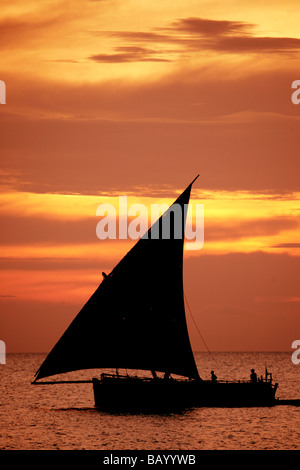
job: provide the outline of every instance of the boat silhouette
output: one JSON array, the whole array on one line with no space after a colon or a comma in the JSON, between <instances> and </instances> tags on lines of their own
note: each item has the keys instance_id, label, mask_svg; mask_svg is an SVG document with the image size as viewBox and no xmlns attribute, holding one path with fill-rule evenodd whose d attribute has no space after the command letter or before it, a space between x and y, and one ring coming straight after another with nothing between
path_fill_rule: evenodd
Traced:
<instances>
[{"instance_id":1,"label":"boat silhouette","mask_svg":"<svg viewBox=\"0 0 300 470\"><path fill-rule=\"evenodd\" d=\"M158 408L163 409L205 406L270 406L275 404L275 395L278 384L272 382L272 375L266 372L266 376L259 379L230 381L204 380L199 375L189 338L185 312L183 282L183 255L186 212L192 186L198 175L169 208L123 258L110 273L103 276L102 282L72 322L48 355L36 373L33 384L73 383L87 381L61 381L45 382L40 379L58 374L85 369L115 369L116 373L110 374L104 373L88 382L92 382L96 407L106 409L120 409L137 408L141 410ZM151 372L152 376L143 378L139 375L119 374L120 369ZM176 212L177 221L180 212L181 236L174 229L174 207L182 209ZM169 236L164 238L162 228L165 221L171 222Z\"/></svg>"}]
</instances>

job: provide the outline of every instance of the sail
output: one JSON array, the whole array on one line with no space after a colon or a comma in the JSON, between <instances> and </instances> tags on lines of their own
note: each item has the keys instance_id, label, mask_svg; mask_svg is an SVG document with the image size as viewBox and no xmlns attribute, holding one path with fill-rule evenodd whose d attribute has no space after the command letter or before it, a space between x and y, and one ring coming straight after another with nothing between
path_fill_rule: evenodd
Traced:
<instances>
[{"instance_id":1,"label":"sail","mask_svg":"<svg viewBox=\"0 0 300 470\"><path fill-rule=\"evenodd\" d=\"M184 207L188 204L192 185L195 179L171 206L105 278L78 314L46 358L37 372L35 380L52 375L83 369L120 368L167 372L191 378L199 378L189 339L185 315L182 277L184 233L186 218ZM178 234L172 233L168 240L163 237L161 228L164 218L174 213L175 204L181 208L182 236L178 238ZM152 235L159 233L158 238Z\"/></svg>"}]
</instances>

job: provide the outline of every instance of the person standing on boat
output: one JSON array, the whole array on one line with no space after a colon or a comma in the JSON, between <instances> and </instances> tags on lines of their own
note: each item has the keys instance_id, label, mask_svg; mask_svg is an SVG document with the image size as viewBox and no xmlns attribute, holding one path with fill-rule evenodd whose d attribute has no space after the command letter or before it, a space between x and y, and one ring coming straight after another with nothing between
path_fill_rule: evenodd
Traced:
<instances>
[{"instance_id":1,"label":"person standing on boat","mask_svg":"<svg viewBox=\"0 0 300 470\"><path fill-rule=\"evenodd\" d=\"M251 374L250 376L251 382L256 383L257 381L257 374L256 374L254 369L251 369Z\"/></svg>"},{"instance_id":2,"label":"person standing on boat","mask_svg":"<svg viewBox=\"0 0 300 470\"><path fill-rule=\"evenodd\" d=\"M213 369L211 372L211 378L212 382L217 382L217 376L215 375Z\"/></svg>"}]
</instances>

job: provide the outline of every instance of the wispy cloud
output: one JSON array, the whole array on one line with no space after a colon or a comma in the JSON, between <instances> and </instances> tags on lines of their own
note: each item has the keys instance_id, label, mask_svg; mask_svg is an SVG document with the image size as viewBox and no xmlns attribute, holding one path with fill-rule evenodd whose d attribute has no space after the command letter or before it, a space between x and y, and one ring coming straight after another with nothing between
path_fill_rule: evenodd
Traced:
<instances>
[{"instance_id":1,"label":"wispy cloud","mask_svg":"<svg viewBox=\"0 0 300 470\"><path fill-rule=\"evenodd\" d=\"M289 37L264 37L255 35L255 24L239 21L217 20L195 17L177 19L164 28L156 28L151 31L94 31L93 34L113 37L127 41L134 42L135 46L131 46L132 51L126 53L100 54L90 56L89 59L107 63L137 61L165 61L169 59L159 59L158 55L163 56L171 51L162 49L155 51L155 57L151 57L138 46L143 43L155 44L162 46L169 44L175 45L180 49L176 52L197 53L207 51L233 53L237 54L246 52L253 53L265 52L266 53L277 53L296 52L300 51L300 39Z\"/></svg>"},{"instance_id":2,"label":"wispy cloud","mask_svg":"<svg viewBox=\"0 0 300 470\"><path fill-rule=\"evenodd\" d=\"M208 36L228 35L237 34L249 34L249 29L251 29L256 25L241 21L215 20L207 19L203 18L191 17L189 18L185 18L179 19L174 21L168 29L172 31L176 31L188 33L195 35Z\"/></svg>"},{"instance_id":3,"label":"wispy cloud","mask_svg":"<svg viewBox=\"0 0 300 470\"><path fill-rule=\"evenodd\" d=\"M143 62L168 62L169 60L165 58L160 58L156 56L160 53L158 51L136 46L129 46L125 47L119 47L115 49L117 53L109 54L99 54L93 55L87 58L96 62L115 63L130 62L134 62L138 61Z\"/></svg>"},{"instance_id":4,"label":"wispy cloud","mask_svg":"<svg viewBox=\"0 0 300 470\"><path fill-rule=\"evenodd\" d=\"M296 52L300 52L300 39L296 38L272 37L257 37L235 36L227 37L217 38L214 42L207 46L209 49L231 53L248 52L254 53L255 52L270 52L275 53Z\"/></svg>"},{"instance_id":5,"label":"wispy cloud","mask_svg":"<svg viewBox=\"0 0 300 470\"><path fill-rule=\"evenodd\" d=\"M244 238L254 238L266 236L269 237L273 237L282 232L289 230L293 231L299 227L300 222L292 217L288 217L282 216L283 217L258 218L246 220L236 221L230 219L229 221L223 221L217 220L212 222L208 221L206 224L206 229L205 234L206 241L223 240L240 240ZM291 248L300 247L300 244L290 243L284 243L274 246L278 248Z\"/></svg>"},{"instance_id":6,"label":"wispy cloud","mask_svg":"<svg viewBox=\"0 0 300 470\"><path fill-rule=\"evenodd\" d=\"M52 36L53 29L63 27L67 21L66 12L63 8L52 9L41 6L42 7L29 13L25 13L0 19L0 32L1 38L0 49L13 48L23 49L34 42L37 48L37 44L49 42L52 39L56 40L56 38Z\"/></svg>"},{"instance_id":7,"label":"wispy cloud","mask_svg":"<svg viewBox=\"0 0 300 470\"><path fill-rule=\"evenodd\" d=\"M300 248L300 243L281 243L279 244L273 245L272 248Z\"/></svg>"}]
</instances>

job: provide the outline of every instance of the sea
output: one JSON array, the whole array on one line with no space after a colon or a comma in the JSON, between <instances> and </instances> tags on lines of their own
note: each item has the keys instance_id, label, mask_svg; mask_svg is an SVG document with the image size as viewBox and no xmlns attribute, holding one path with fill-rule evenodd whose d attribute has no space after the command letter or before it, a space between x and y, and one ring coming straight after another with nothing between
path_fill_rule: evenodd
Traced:
<instances>
[{"instance_id":1,"label":"sea","mask_svg":"<svg viewBox=\"0 0 300 470\"><path fill-rule=\"evenodd\" d=\"M172 413L110 413L97 410L94 406L92 384L70 384L35 386L31 384L35 373L45 358L46 354L7 354L6 364L0 365L0 450L104 450L108 451L133 450L179 451L206 450L300 450L300 407L288 405L268 407L240 408L194 408ZM249 379L251 369L255 368L258 375L264 375L266 367L272 374L273 380L278 383L277 397L281 399L300 399L300 365L293 364L290 352L202 352L194 354L201 378L209 379L212 368L220 380ZM98 370L71 373L72 379L88 379L100 375Z\"/></svg>"}]
</instances>

